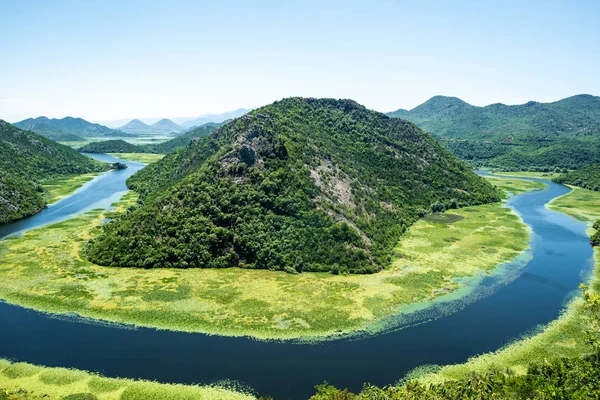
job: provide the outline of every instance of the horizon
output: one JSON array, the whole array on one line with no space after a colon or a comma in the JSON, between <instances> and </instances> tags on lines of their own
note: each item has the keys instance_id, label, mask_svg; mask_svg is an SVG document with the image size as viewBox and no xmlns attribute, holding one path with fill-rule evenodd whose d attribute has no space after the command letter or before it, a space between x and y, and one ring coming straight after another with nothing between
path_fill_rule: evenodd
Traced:
<instances>
[{"instance_id":1,"label":"horizon","mask_svg":"<svg viewBox=\"0 0 600 400\"><path fill-rule=\"evenodd\" d=\"M182 1L167 6L158 1L120 3L114 0L95 5L68 0L50 4L9 0L0 4L0 11L5 18L0 29L0 46L8 56L0 67L0 118L12 122L43 116L51 118L78 117L93 122L195 118L244 108L253 109L290 96L348 98L380 112L411 109L439 94L455 97L478 107L496 103L515 105L533 101L548 103L579 94L600 95L600 54L592 51L600 34L600 3L586 0L573 4L509 1L500 7L463 1L451 4L435 1L425 5L406 2L307 2L303 6L266 1L250 4L234 0L223 4L198 4Z\"/></svg>"}]
</instances>

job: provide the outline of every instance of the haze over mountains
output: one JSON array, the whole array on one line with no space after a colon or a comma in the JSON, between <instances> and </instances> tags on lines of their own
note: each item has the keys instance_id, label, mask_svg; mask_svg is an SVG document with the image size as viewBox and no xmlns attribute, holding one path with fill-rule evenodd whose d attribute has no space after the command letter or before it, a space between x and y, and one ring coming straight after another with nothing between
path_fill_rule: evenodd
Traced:
<instances>
[{"instance_id":1,"label":"haze over mountains","mask_svg":"<svg viewBox=\"0 0 600 400\"><path fill-rule=\"evenodd\" d=\"M195 126L200 126L209 123L220 123L227 120L239 117L250 111L249 109L242 108L222 113L214 113L201 115L197 117L179 117L167 118L171 121L181 127L188 129ZM114 128L118 128L127 124L133 120L129 119L119 119L121 120L105 121L100 122L104 125ZM160 122L161 118L138 118L136 119L151 127L154 123Z\"/></svg>"}]
</instances>

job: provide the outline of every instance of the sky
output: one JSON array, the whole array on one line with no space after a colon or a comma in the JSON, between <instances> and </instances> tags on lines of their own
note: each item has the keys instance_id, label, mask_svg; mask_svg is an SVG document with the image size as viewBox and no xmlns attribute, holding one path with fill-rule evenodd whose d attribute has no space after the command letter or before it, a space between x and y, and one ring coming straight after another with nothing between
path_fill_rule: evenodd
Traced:
<instances>
[{"instance_id":1,"label":"sky","mask_svg":"<svg viewBox=\"0 0 600 400\"><path fill-rule=\"evenodd\" d=\"M352 1L305 0L301 1L124 1L0 0L0 118L12 122L43 115L58 118L75 115L92 121L152 117L190 117L264 105L288 96L351 98L370 108L385 112L403 108L411 109L435 95L455 96L477 106L494 103L519 104L532 100L547 102L582 93L600 95L600 0L555 1L551 0L503 1Z\"/></svg>"}]
</instances>

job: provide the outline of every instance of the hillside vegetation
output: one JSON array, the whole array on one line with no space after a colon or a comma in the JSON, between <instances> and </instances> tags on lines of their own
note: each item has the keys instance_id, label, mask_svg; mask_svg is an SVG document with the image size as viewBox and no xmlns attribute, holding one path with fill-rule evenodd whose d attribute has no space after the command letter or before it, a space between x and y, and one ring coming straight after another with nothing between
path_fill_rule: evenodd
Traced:
<instances>
[{"instance_id":1,"label":"hillside vegetation","mask_svg":"<svg viewBox=\"0 0 600 400\"><path fill-rule=\"evenodd\" d=\"M500 193L413 124L369 110L350 100L289 98L258 109L222 127L212 135L194 141L187 147L168 156L131 177L128 185L141 193L141 205L121 218L106 224L102 235L88 244L87 257L96 264L129 267L226 267L263 268L290 271L326 271L364 273L378 271L390 262L392 249L407 226L428 212L499 200Z\"/></svg>"},{"instance_id":2,"label":"hillside vegetation","mask_svg":"<svg viewBox=\"0 0 600 400\"><path fill-rule=\"evenodd\" d=\"M62 119L50 119L43 116L36 118L31 118L15 123L16 127L34 132L54 140L69 141L81 141L83 137L124 137L129 135L121 131L109 128L99 124L92 123L80 118L67 117Z\"/></svg>"},{"instance_id":3,"label":"hillside vegetation","mask_svg":"<svg viewBox=\"0 0 600 400\"><path fill-rule=\"evenodd\" d=\"M576 186L595 191L600 191L600 164L594 164L582 168L576 171L570 171L555 178L554 181L558 183L566 184Z\"/></svg>"},{"instance_id":4,"label":"hillside vegetation","mask_svg":"<svg viewBox=\"0 0 600 400\"><path fill-rule=\"evenodd\" d=\"M477 166L484 166L502 170L521 170L544 171L580 168L585 165L600 161L600 97L585 95L579 95L551 103L530 102L522 105L509 106L501 104L495 104L484 107L472 106L457 98L437 96L410 111L400 110L387 115L410 120L426 131L435 135L452 152L459 157Z\"/></svg>"},{"instance_id":5,"label":"hillside vegetation","mask_svg":"<svg viewBox=\"0 0 600 400\"><path fill-rule=\"evenodd\" d=\"M143 152L143 149L139 146L129 143L121 139L114 139L116 140L111 140L95 142L90 143L78 149L79 152L88 153L136 153Z\"/></svg>"},{"instance_id":6,"label":"hillside vegetation","mask_svg":"<svg viewBox=\"0 0 600 400\"><path fill-rule=\"evenodd\" d=\"M34 133L22 130L0 119L0 223L7 223L34 214L43 208L47 204L44 196L45 190L39 185L42 181L53 178L84 173L107 170L108 165L96 161L80 154L76 151L66 146L61 145Z\"/></svg>"}]
</instances>

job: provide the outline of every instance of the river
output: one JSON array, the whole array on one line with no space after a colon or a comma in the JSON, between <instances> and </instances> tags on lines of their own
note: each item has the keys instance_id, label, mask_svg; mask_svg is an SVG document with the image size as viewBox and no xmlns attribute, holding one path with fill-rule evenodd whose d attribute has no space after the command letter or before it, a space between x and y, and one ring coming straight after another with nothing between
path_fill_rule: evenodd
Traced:
<instances>
[{"instance_id":1,"label":"river","mask_svg":"<svg viewBox=\"0 0 600 400\"><path fill-rule=\"evenodd\" d=\"M566 302L591 270L593 253L586 234L586 224L563 214L544 208L549 201L570 191L567 187L540 179L549 188L512 197L508 203L532 229L531 258L524 267L513 267L514 279L498 285L498 277L484 278L481 289L490 288L486 297L471 302L459 301L435 305L422 312L419 324L360 339L347 338L312 344L292 342L267 342L244 338L224 337L141 328L125 329L121 327L83 321L73 318L53 316L0 302L0 357L49 366L59 366L95 371L111 377L143 378L162 382L209 383L232 380L252 388L260 395L271 395L278 399L304 399L314 393L314 385L327 381L336 386L358 391L364 382L380 385L392 384L411 369L423 364L446 364L463 362L472 356L493 350L535 328L556 319ZM123 194L125 179L141 164L128 162L128 170L112 172L91 182L75 194L38 214L12 226L16 231L60 220L89 209L108 205ZM119 161L109 157L105 161Z\"/></svg>"}]
</instances>

